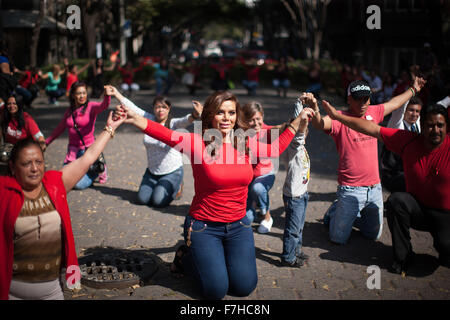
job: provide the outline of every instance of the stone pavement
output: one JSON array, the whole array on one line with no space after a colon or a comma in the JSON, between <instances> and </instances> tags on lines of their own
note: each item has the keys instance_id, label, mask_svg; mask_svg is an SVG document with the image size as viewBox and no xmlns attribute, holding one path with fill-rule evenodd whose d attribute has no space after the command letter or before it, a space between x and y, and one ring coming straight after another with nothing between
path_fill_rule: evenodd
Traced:
<instances>
[{"instance_id":1,"label":"stone pavement","mask_svg":"<svg viewBox=\"0 0 450 320\"><path fill-rule=\"evenodd\" d=\"M335 197L336 187L337 153L332 139L311 127L306 146L311 159L311 179L309 185L310 196L303 238L303 249L310 257L307 264L299 269L279 267L285 213L282 201L282 187L286 171L281 164L271 193L271 211L274 221L273 227L270 233L262 235L256 232L258 223L253 224L259 281L256 290L248 297L239 299L268 300L324 299L328 300L351 299L383 300L412 299L450 299L450 269L439 266L430 234L412 230L413 247L417 255L417 263L406 278L387 272L392 259L391 238L385 219L383 235L379 241L368 241L355 229L347 246L338 246L328 241L327 231L321 222L324 213ZM81 263L92 254L111 253L123 255L132 253L140 259L152 258L152 274L139 285L121 289L96 289L85 286L78 292L65 291L65 298L80 300L105 299L155 299L162 300L201 299L193 280L189 277L177 278L170 273L169 268L176 249L183 241L182 226L194 193L192 171L189 164L185 164L184 187L183 197L162 210L136 204L136 193L146 166L146 153L143 144L143 134L131 126L123 125L105 150L109 179L107 183L102 185L97 183L87 190L70 192L68 197L77 252ZM242 89L234 90L242 104L252 99L260 101L265 108L265 123L277 124L288 120L296 94L292 89L287 99L276 97L272 89L260 89L256 97L248 97ZM57 125L68 105L66 101L57 106L48 106L45 97L39 97L29 112L35 119L46 137ZM61 169L67 145L67 131L46 150L47 169ZM183 87L175 87L169 98L173 105L174 116L181 116L191 111L191 98ZM367 289L368 267L374 265L381 269L380 289ZM138 105L150 110L154 91L141 91L131 99ZM324 93L323 97L338 106L344 106L343 99ZM97 135L105 124L107 112L99 116L96 126ZM210 92L203 90L195 98L203 102ZM225 300L238 298L226 295ZM113 98L112 107L117 104Z\"/></svg>"}]
</instances>

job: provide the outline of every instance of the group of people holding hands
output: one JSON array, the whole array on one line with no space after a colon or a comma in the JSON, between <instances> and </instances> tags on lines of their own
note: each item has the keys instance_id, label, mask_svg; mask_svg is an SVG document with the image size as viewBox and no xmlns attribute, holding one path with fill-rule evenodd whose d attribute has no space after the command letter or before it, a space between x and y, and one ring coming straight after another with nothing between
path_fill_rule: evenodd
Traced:
<instances>
[{"instance_id":1,"label":"group of people holding hands","mask_svg":"<svg viewBox=\"0 0 450 320\"><path fill-rule=\"evenodd\" d=\"M386 215L392 236L394 260L392 270L397 273L407 272L414 255L410 239L410 227L431 232L441 265L450 266L450 193L450 138L448 130L448 110L440 104L420 108L420 132L378 126L384 117L412 102L427 81L418 76L406 91L382 104L371 105L371 86L363 80L350 83L347 93L348 110L340 111L323 99L322 106L327 115L320 114L319 103L313 93L304 92L294 101L290 120L275 126L265 125L263 107L257 101L242 105L231 91L216 91L202 103L193 100L193 110L181 118L171 118L171 102L159 95L154 99L152 113L137 106L112 86L105 85L103 102L89 102L86 84L77 81L72 84L69 95L70 105L59 124L47 140L35 130L28 138L15 142L8 164L8 175L0 177L0 225L0 260L4 261L0 267L0 299L63 299L62 288L59 280L62 269L78 265L66 194L71 190L88 188L98 176L100 183L106 182L106 171L92 171L92 167L123 122L143 131L148 163L137 195L141 204L157 207L167 206L182 193L183 181L182 153L189 158L193 174L195 194L184 223L184 244L177 249L171 268L172 272L190 274L195 278L204 297L210 299L221 299L227 294L247 297L256 288L258 280L252 222L258 210L264 216L257 232L264 233L270 231L273 220L270 214L269 190L273 187L275 172L270 159L287 152L287 173L283 188L283 200L286 214L281 265L300 268L309 257L302 251L302 236L308 201L307 187L310 177L310 160L305 146L310 124L334 138L339 156L337 198L324 215L324 223L329 226L329 237L332 242L344 245L348 242L354 226L365 236L376 241L382 233L384 207L378 164L377 139L402 158L406 190L392 193L386 203ZM44 149L67 128L69 135L69 144L62 168L58 171L45 171ZM121 103L110 114L103 132L94 139L96 116L109 107L112 96ZM14 119L14 104L11 98L2 112ZM182 130L194 122L194 132Z\"/></svg>"}]
</instances>

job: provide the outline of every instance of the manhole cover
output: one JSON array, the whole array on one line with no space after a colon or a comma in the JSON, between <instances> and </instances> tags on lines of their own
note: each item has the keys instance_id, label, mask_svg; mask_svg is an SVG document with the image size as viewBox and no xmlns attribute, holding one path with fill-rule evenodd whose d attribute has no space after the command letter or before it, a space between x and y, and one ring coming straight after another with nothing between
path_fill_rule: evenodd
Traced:
<instances>
[{"instance_id":1,"label":"manhole cover","mask_svg":"<svg viewBox=\"0 0 450 320\"><path fill-rule=\"evenodd\" d=\"M86 286L94 288L100 288L111 289L115 288L120 289L143 283L154 275L158 269L158 263L155 255L141 252L128 252L126 253L120 252L112 253L94 253L90 255L78 258L81 272L81 283Z\"/></svg>"}]
</instances>

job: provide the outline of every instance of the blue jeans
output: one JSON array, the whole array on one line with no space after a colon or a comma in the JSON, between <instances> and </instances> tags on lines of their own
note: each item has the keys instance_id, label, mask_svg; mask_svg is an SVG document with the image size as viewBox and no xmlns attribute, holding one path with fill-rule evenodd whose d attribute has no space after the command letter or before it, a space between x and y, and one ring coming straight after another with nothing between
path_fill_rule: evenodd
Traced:
<instances>
[{"instance_id":1,"label":"blue jeans","mask_svg":"<svg viewBox=\"0 0 450 320\"><path fill-rule=\"evenodd\" d=\"M33 93L27 89L19 85L15 89L16 93L22 96L24 101L25 105L31 105L31 102L36 98L37 94L38 93Z\"/></svg>"},{"instance_id":2,"label":"blue jeans","mask_svg":"<svg viewBox=\"0 0 450 320\"><path fill-rule=\"evenodd\" d=\"M288 79L273 79L272 83L275 88L277 89L281 87L282 88L289 88L290 86L290 80Z\"/></svg>"},{"instance_id":3,"label":"blue jeans","mask_svg":"<svg viewBox=\"0 0 450 320\"><path fill-rule=\"evenodd\" d=\"M98 176L99 175L89 171L77 182L77 183L74 187L75 190L83 190L89 188L93 183ZM85 150L83 149L79 149L76 156L77 159L82 156L85 152ZM68 164L69 163L63 163L64 166Z\"/></svg>"},{"instance_id":4,"label":"blue jeans","mask_svg":"<svg viewBox=\"0 0 450 320\"><path fill-rule=\"evenodd\" d=\"M49 97L50 102L55 102L57 99L65 94L66 90L62 88L57 88L59 89L50 91L46 90L46 93Z\"/></svg>"},{"instance_id":5,"label":"blue jeans","mask_svg":"<svg viewBox=\"0 0 450 320\"><path fill-rule=\"evenodd\" d=\"M300 255L302 246L302 233L305 221L307 207L309 196L307 192L305 194L299 197L290 197L283 195L284 206L286 214L283 238L283 251L281 257L284 260L290 263L295 261L296 257Z\"/></svg>"},{"instance_id":6,"label":"blue jeans","mask_svg":"<svg viewBox=\"0 0 450 320\"><path fill-rule=\"evenodd\" d=\"M261 214L265 215L269 210L270 206L269 191L273 186L275 179L275 175L272 173L270 173L265 175L257 177L253 180L249 186L248 191L247 206L246 208L247 212L246 214L250 221L253 222L256 212L252 202L256 201L257 205L261 210Z\"/></svg>"},{"instance_id":7,"label":"blue jeans","mask_svg":"<svg viewBox=\"0 0 450 320\"><path fill-rule=\"evenodd\" d=\"M173 81L171 77L169 77L166 79L158 77L159 78L155 78L156 82L156 94L159 95L167 95L172 87Z\"/></svg>"},{"instance_id":8,"label":"blue jeans","mask_svg":"<svg viewBox=\"0 0 450 320\"><path fill-rule=\"evenodd\" d=\"M138 199L141 204L150 205L157 207L163 207L168 206L175 197L180 188L183 178L183 166L168 174L162 175L152 175L148 169L146 170L138 191Z\"/></svg>"},{"instance_id":9,"label":"blue jeans","mask_svg":"<svg viewBox=\"0 0 450 320\"><path fill-rule=\"evenodd\" d=\"M257 89L259 85L260 84L256 81L243 80L242 85L247 89L249 94L251 95L255 95L256 93L256 89Z\"/></svg>"},{"instance_id":10,"label":"blue jeans","mask_svg":"<svg viewBox=\"0 0 450 320\"><path fill-rule=\"evenodd\" d=\"M238 296L247 296L253 292L256 287L258 278L257 273L254 239L250 221L245 217L237 221L230 223L224 223L203 221L197 220L189 215L185 218L184 229L184 236L186 243L189 238L189 229L192 228L190 235L191 244L189 248L189 253L183 257L183 265L187 273L192 273L194 277L198 282L201 288L203 296L207 299L221 299L228 293Z\"/></svg>"},{"instance_id":11,"label":"blue jeans","mask_svg":"<svg viewBox=\"0 0 450 320\"><path fill-rule=\"evenodd\" d=\"M324 220L329 220L329 235L331 241L340 244L345 244L350 237L353 225L359 229L365 237L376 240L380 238L382 232L383 220L383 200L381 183L368 187L338 186L337 195L337 200L330 207L325 215Z\"/></svg>"}]
</instances>

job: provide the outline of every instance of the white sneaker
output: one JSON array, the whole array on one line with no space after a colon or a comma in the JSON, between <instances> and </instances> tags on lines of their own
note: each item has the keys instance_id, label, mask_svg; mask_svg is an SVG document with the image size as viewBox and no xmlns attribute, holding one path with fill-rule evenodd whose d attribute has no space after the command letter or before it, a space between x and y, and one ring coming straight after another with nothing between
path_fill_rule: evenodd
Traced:
<instances>
[{"instance_id":1,"label":"white sneaker","mask_svg":"<svg viewBox=\"0 0 450 320\"><path fill-rule=\"evenodd\" d=\"M273 224L273 221L272 216L269 221L265 220L262 220L262 221L258 228L258 233L262 234L270 232L271 228Z\"/></svg>"}]
</instances>

